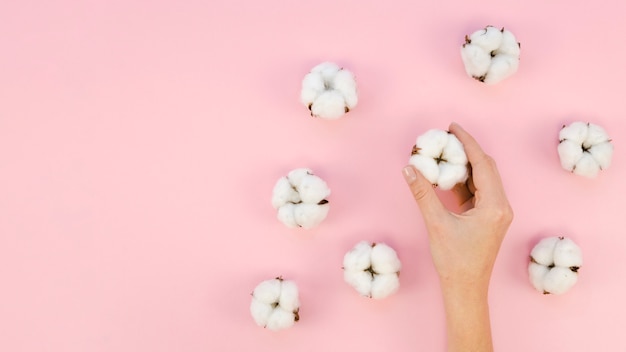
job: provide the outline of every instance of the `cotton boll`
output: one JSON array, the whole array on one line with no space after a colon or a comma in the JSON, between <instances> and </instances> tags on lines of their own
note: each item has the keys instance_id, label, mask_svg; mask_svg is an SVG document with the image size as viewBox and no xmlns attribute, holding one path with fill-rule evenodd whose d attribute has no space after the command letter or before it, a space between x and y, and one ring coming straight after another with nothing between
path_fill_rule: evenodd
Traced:
<instances>
[{"instance_id":1,"label":"cotton boll","mask_svg":"<svg viewBox=\"0 0 626 352\"><path fill-rule=\"evenodd\" d=\"M312 116L327 119L336 119L342 116L356 106L358 101L357 88L356 82L353 74L349 71L344 69L333 63L326 62L316 66L306 75L302 82L301 101L310 111Z\"/></svg>"},{"instance_id":2,"label":"cotton boll","mask_svg":"<svg viewBox=\"0 0 626 352\"><path fill-rule=\"evenodd\" d=\"M562 237L549 237L541 240L531 251L529 267L528 268L529 278L534 288L545 294L561 294L566 292L577 282L579 269L582 265L582 254L580 248L570 239Z\"/></svg>"},{"instance_id":3,"label":"cotton boll","mask_svg":"<svg viewBox=\"0 0 626 352\"><path fill-rule=\"evenodd\" d=\"M456 184L465 182L468 178L467 157L461 142L452 134L446 131L433 129L418 137L410 158L409 163L414 166L428 181L444 190L452 189Z\"/></svg>"},{"instance_id":4,"label":"cotton boll","mask_svg":"<svg viewBox=\"0 0 626 352\"><path fill-rule=\"evenodd\" d=\"M583 155L583 150L579 145L572 141L568 140L564 140L558 144L558 152L561 164L562 167L566 170L573 171L576 165Z\"/></svg>"},{"instance_id":5,"label":"cotton boll","mask_svg":"<svg viewBox=\"0 0 626 352\"><path fill-rule=\"evenodd\" d=\"M343 263L344 275L344 281L354 288L360 295L375 298L383 298L397 291L399 284L398 276L401 264L394 250L390 247L382 243L371 244L365 241L361 241L345 254Z\"/></svg>"},{"instance_id":6,"label":"cotton boll","mask_svg":"<svg viewBox=\"0 0 626 352\"><path fill-rule=\"evenodd\" d=\"M343 266L345 268L349 268L356 271L364 271L371 267L371 257L372 247L370 243L366 241L361 241L354 247L348 252L344 255Z\"/></svg>"},{"instance_id":7,"label":"cotton boll","mask_svg":"<svg viewBox=\"0 0 626 352\"><path fill-rule=\"evenodd\" d=\"M399 288L399 277L395 272L390 274L383 274L375 275L372 283L371 292L371 298L377 299L381 299L386 297L397 292Z\"/></svg>"},{"instance_id":8,"label":"cotton boll","mask_svg":"<svg viewBox=\"0 0 626 352\"><path fill-rule=\"evenodd\" d=\"M515 37L510 31L504 29L498 29L492 26L488 26L483 29L475 32L466 38L461 50L461 57L467 74L471 77L487 84L495 84L513 75L518 70L520 55L520 46Z\"/></svg>"},{"instance_id":9,"label":"cotton boll","mask_svg":"<svg viewBox=\"0 0 626 352\"><path fill-rule=\"evenodd\" d=\"M250 312L257 325L273 330L281 330L293 326L299 319L299 309L300 305L297 286L293 281L283 280L281 276L274 279L264 281L257 285L253 292L250 307Z\"/></svg>"},{"instance_id":10,"label":"cotton boll","mask_svg":"<svg viewBox=\"0 0 626 352\"><path fill-rule=\"evenodd\" d=\"M372 282L373 278L371 273L367 271L344 270L344 281L354 288L361 296L369 297L371 296Z\"/></svg>"},{"instance_id":11,"label":"cotton boll","mask_svg":"<svg viewBox=\"0 0 626 352\"><path fill-rule=\"evenodd\" d=\"M577 281L578 277L576 273L567 268L555 267L548 272L545 276L543 281L544 283L544 292L552 294L562 294L566 292L574 286Z\"/></svg>"},{"instance_id":12,"label":"cotton boll","mask_svg":"<svg viewBox=\"0 0 626 352\"><path fill-rule=\"evenodd\" d=\"M605 170L610 166L613 153L613 146L609 137L604 128L594 124L581 122L578 121L562 128L559 133L559 139L558 152L561 164L564 169L571 171L575 174L591 178L596 177L600 170Z\"/></svg>"},{"instance_id":13,"label":"cotton boll","mask_svg":"<svg viewBox=\"0 0 626 352\"><path fill-rule=\"evenodd\" d=\"M327 216L329 210L329 206L327 198L331 193L326 182L307 168L299 168L289 172L287 177L280 178L273 189L272 204L278 210L277 217L282 223L291 228L300 227L307 229L313 228L321 223Z\"/></svg>"},{"instance_id":14,"label":"cotton boll","mask_svg":"<svg viewBox=\"0 0 626 352\"><path fill-rule=\"evenodd\" d=\"M371 266L373 271L382 274L387 274L400 272L401 264L394 249L383 243L373 245L371 252Z\"/></svg>"}]
</instances>

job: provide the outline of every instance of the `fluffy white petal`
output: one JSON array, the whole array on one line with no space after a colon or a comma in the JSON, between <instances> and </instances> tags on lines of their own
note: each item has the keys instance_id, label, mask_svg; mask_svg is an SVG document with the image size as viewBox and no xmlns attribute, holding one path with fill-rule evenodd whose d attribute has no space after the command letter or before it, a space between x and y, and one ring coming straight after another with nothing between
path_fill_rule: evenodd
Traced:
<instances>
[{"instance_id":1,"label":"fluffy white petal","mask_svg":"<svg viewBox=\"0 0 626 352\"><path fill-rule=\"evenodd\" d=\"M290 203L286 203L278 209L277 217L282 223L288 227L293 228L298 227L298 223L296 219L296 204Z\"/></svg>"},{"instance_id":2,"label":"fluffy white petal","mask_svg":"<svg viewBox=\"0 0 626 352\"><path fill-rule=\"evenodd\" d=\"M548 273L550 269L546 266L531 262L528 268L529 274L529 278L534 288L540 292L544 292L544 286L543 282L545 277Z\"/></svg>"},{"instance_id":3,"label":"fluffy white petal","mask_svg":"<svg viewBox=\"0 0 626 352\"><path fill-rule=\"evenodd\" d=\"M356 82L353 74L349 71L345 70L340 70L335 76L332 84L333 88L341 93L344 97L346 106L351 109L357 105L358 99L356 86Z\"/></svg>"},{"instance_id":4,"label":"fluffy white petal","mask_svg":"<svg viewBox=\"0 0 626 352\"><path fill-rule=\"evenodd\" d=\"M330 195L330 190L326 182L319 177L315 175L308 175L303 177L300 183L296 187L300 197L303 202L316 204L318 203Z\"/></svg>"},{"instance_id":5,"label":"fluffy white petal","mask_svg":"<svg viewBox=\"0 0 626 352\"><path fill-rule=\"evenodd\" d=\"M467 157L464 148L462 144L455 135L449 133L446 145L443 149L443 153L442 157L450 163L460 165L464 165L468 163Z\"/></svg>"},{"instance_id":6,"label":"fluffy white petal","mask_svg":"<svg viewBox=\"0 0 626 352\"><path fill-rule=\"evenodd\" d=\"M285 329L291 327L295 324L295 315L292 311L287 311L281 308L277 308L272 311L270 316L266 325L266 328L276 331Z\"/></svg>"},{"instance_id":7,"label":"fluffy white petal","mask_svg":"<svg viewBox=\"0 0 626 352\"><path fill-rule=\"evenodd\" d=\"M608 141L609 137L605 129L598 125L594 124L588 123L588 131L587 135L583 144L588 147L591 146Z\"/></svg>"},{"instance_id":8,"label":"fluffy white petal","mask_svg":"<svg viewBox=\"0 0 626 352\"><path fill-rule=\"evenodd\" d=\"M499 48L502 42L503 36L502 31L492 26L488 26L483 29L475 32L470 35L471 44L479 46L480 48L489 53L489 52L494 51Z\"/></svg>"},{"instance_id":9,"label":"fluffy white petal","mask_svg":"<svg viewBox=\"0 0 626 352\"><path fill-rule=\"evenodd\" d=\"M330 82L335 74L341 70L341 69L337 64L330 62L324 62L315 66L311 71L311 72L320 74L326 82Z\"/></svg>"},{"instance_id":10,"label":"fluffy white petal","mask_svg":"<svg viewBox=\"0 0 626 352\"><path fill-rule=\"evenodd\" d=\"M387 297L392 294L398 291L400 283L399 284L399 279L398 274L392 273L390 274L383 274L375 275L372 283L371 292L371 297L375 299L381 299Z\"/></svg>"},{"instance_id":11,"label":"fluffy white petal","mask_svg":"<svg viewBox=\"0 0 626 352\"><path fill-rule=\"evenodd\" d=\"M310 175L313 175L313 171L311 169L305 168L299 168L293 170L289 172L287 177L292 185L296 187L300 184L301 184L304 178Z\"/></svg>"},{"instance_id":12,"label":"fluffy white petal","mask_svg":"<svg viewBox=\"0 0 626 352\"><path fill-rule=\"evenodd\" d=\"M344 115L346 111L346 104L344 96L339 92L335 90L327 90L320 94L317 98L313 103L311 110L313 116L320 117L326 119L336 119Z\"/></svg>"},{"instance_id":13,"label":"fluffy white petal","mask_svg":"<svg viewBox=\"0 0 626 352\"><path fill-rule=\"evenodd\" d=\"M465 44L461 49L461 55L464 66L467 74L471 77L476 78L483 77L487 72L491 63L491 57L489 53L485 51L477 45L469 44Z\"/></svg>"},{"instance_id":14,"label":"fluffy white petal","mask_svg":"<svg viewBox=\"0 0 626 352\"><path fill-rule=\"evenodd\" d=\"M357 244L349 251L344 255L343 266L345 270L352 271L363 271L367 269L371 266L371 259L372 247L370 243L366 241L362 241Z\"/></svg>"},{"instance_id":15,"label":"fluffy white petal","mask_svg":"<svg viewBox=\"0 0 626 352\"><path fill-rule=\"evenodd\" d=\"M257 285L253 292L253 297L257 299L258 301L266 304L270 304L278 302L281 293L281 289L282 285L281 280L277 279L273 279L269 280L265 280Z\"/></svg>"},{"instance_id":16,"label":"fluffy white petal","mask_svg":"<svg viewBox=\"0 0 626 352\"><path fill-rule=\"evenodd\" d=\"M270 316L272 314L273 310L272 306L266 303L262 302L257 299L253 297L251 303L250 308L250 312L256 324L262 327L266 326Z\"/></svg>"},{"instance_id":17,"label":"fluffy white petal","mask_svg":"<svg viewBox=\"0 0 626 352\"><path fill-rule=\"evenodd\" d=\"M314 73L308 73L304 78L302 83L302 87L300 99L303 104L308 107L325 89L325 84L323 78L320 74Z\"/></svg>"},{"instance_id":18,"label":"fluffy white petal","mask_svg":"<svg viewBox=\"0 0 626 352\"><path fill-rule=\"evenodd\" d=\"M560 142L557 148L560 160L561 165L565 170L572 171L575 167L578 162L582 157L584 152L580 145L570 140L567 139Z\"/></svg>"},{"instance_id":19,"label":"fluffy white petal","mask_svg":"<svg viewBox=\"0 0 626 352\"><path fill-rule=\"evenodd\" d=\"M574 272L567 268L559 267L554 267L545 275L544 280L544 291L553 294L562 294L566 292L574 286L578 279L578 275Z\"/></svg>"},{"instance_id":20,"label":"fluffy white petal","mask_svg":"<svg viewBox=\"0 0 626 352\"><path fill-rule=\"evenodd\" d=\"M300 306L299 297L298 287L294 281L286 280L282 281L281 291L279 299L279 306L283 309L287 311L293 312L297 310Z\"/></svg>"},{"instance_id":21,"label":"fluffy white petal","mask_svg":"<svg viewBox=\"0 0 626 352\"><path fill-rule=\"evenodd\" d=\"M318 204L301 203L295 205L295 210L294 214L296 223L305 229L310 229L315 227L321 223L327 216L329 209L329 204L318 205Z\"/></svg>"},{"instance_id":22,"label":"fluffy white petal","mask_svg":"<svg viewBox=\"0 0 626 352\"><path fill-rule=\"evenodd\" d=\"M531 251L530 255L534 261L541 265L545 266L549 266L554 264L554 251L558 242L559 242L560 238L555 236L553 237L548 237L544 238L537 243Z\"/></svg>"},{"instance_id":23,"label":"fluffy white petal","mask_svg":"<svg viewBox=\"0 0 626 352\"><path fill-rule=\"evenodd\" d=\"M419 154L425 156L429 157L434 158L441 156L449 140L449 132L437 129L432 129L427 131L416 139L416 147L419 148Z\"/></svg>"},{"instance_id":24,"label":"fluffy white petal","mask_svg":"<svg viewBox=\"0 0 626 352\"><path fill-rule=\"evenodd\" d=\"M503 54L519 58L520 54L520 45L515 37L512 32L506 30L502 31L502 41L499 47L496 51L496 54Z\"/></svg>"},{"instance_id":25,"label":"fluffy white petal","mask_svg":"<svg viewBox=\"0 0 626 352\"><path fill-rule=\"evenodd\" d=\"M514 74L518 70L519 64L519 58L507 55L497 55L492 58L490 67L484 79L484 83L489 84L495 84L509 77Z\"/></svg>"},{"instance_id":26,"label":"fluffy white petal","mask_svg":"<svg viewBox=\"0 0 626 352\"><path fill-rule=\"evenodd\" d=\"M587 123L579 122L574 122L569 125L562 128L559 133L559 141L565 140L569 140L579 145L583 144L587 137L588 131L588 127Z\"/></svg>"},{"instance_id":27,"label":"fluffy white petal","mask_svg":"<svg viewBox=\"0 0 626 352\"><path fill-rule=\"evenodd\" d=\"M300 197L297 191L295 190L286 177L281 177L277 182L273 190L272 202L272 206L277 209L287 203L297 203L300 201Z\"/></svg>"},{"instance_id":28,"label":"fluffy white petal","mask_svg":"<svg viewBox=\"0 0 626 352\"><path fill-rule=\"evenodd\" d=\"M580 159L577 163L573 171L575 174L591 178L595 178L600 170L600 167L594 158L590 153L584 153Z\"/></svg>"},{"instance_id":29,"label":"fluffy white petal","mask_svg":"<svg viewBox=\"0 0 626 352\"><path fill-rule=\"evenodd\" d=\"M453 188L456 184L465 182L468 177L468 170L466 165L456 165L449 163L445 162L439 164L439 176L437 182L438 187L442 190L449 190Z\"/></svg>"},{"instance_id":30,"label":"fluffy white petal","mask_svg":"<svg viewBox=\"0 0 626 352\"><path fill-rule=\"evenodd\" d=\"M554 251L554 265L567 268L575 267L579 267L583 265L582 258L582 252L579 246L575 242L568 238L563 238L557 242Z\"/></svg>"},{"instance_id":31,"label":"fluffy white petal","mask_svg":"<svg viewBox=\"0 0 626 352\"><path fill-rule=\"evenodd\" d=\"M409 163L415 167L427 180L433 184L437 184L439 176L439 167L437 163L433 158L425 156L418 154L410 156Z\"/></svg>"},{"instance_id":32,"label":"fluffy white petal","mask_svg":"<svg viewBox=\"0 0 626 352\"><path fill-rule=\"evenodd\" d=\"M399 259L395 250L387 245L383 243L378 243L371 249L371 263L373 271L379 274L386 274L397 273L401 267L401 263Z\"/></svg>"},{"instance_id":33,"label":"fluffy white petal","mask_svg":"<svg viewBox=\"0 0 626 352\"><path fill-rule=\"evenodd\" d=\"M611 164L612 157L613 153L613 145L608 141L593 145L588 151L592 156L602 170L608 169Z\"/></svg>"},{"instance_id":34,"label":"fluffy white petal","mask_svg":"<svg viewBox=\"0 0 626 352\"><path fill-rule=\"evenodd\" d=\"M361 296L371 297L372 281L372 276L370 272L366 271L362 271L344 270L344 281L354 288Z\"/></svg>"}]
</instances>

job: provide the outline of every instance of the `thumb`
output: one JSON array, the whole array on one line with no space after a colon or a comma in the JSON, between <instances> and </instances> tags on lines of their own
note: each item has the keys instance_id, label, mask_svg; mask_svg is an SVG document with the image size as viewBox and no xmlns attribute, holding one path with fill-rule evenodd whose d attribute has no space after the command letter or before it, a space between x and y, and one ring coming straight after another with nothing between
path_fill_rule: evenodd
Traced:
<instances>
[{"instance_id":1,"label":"thumb","mask_svg":"<svg viewBox=\"0 0 626 352\"><path fill-rule=\"evenodd\" d=\"M403 170L403 175L419 207L426 222L434 221L443 214L447 212L445 208L436 194L431 183L412 165L406 165Z\"/></svg>"}]
</instances>

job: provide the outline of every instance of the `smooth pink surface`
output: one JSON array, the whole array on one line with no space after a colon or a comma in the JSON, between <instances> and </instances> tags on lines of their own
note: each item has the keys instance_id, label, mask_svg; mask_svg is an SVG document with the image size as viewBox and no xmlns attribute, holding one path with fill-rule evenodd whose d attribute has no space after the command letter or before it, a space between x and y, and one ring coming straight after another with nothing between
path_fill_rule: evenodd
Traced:
<instances>
[{"instance_id":1,"label":"smooth pink surface","mask_svg":"<svg viewBox=\"0 0 626 352\"><path fill-rule=\"evenodd\" d=\"M491 305L495 345L498 351L626 351L623 333L626 322L626 238L624 234L626 107L624 103L626 7L625 1L287 1L31 1L5 1L0 7L0 336L1 351L442 351L445 347L443 310L422 220L400 174L415 138L429 128L446 128L452 120L463 124L498 162L516 217L502 248L492 280ZM330 217L314 231L290 230L277 221L269 199L274 182L292 168L308 166L327 181L332 189ZM518 74L497 86L485 86L465 76L458 49L465 35L488 24L509 28L522 43L522 60ZM362 239L384 241L396 248L403 262L400 292L382 302L362 298L342 281L342 254ZM355 72L360 90L360 104L341 121L313 120L298 100L301 80L311 67L329 59ZM578 285L564 296L542 296L529 285L526 270L527 255L539 237L569 235L582 247L585 262ZM559 127L577 119L603 125L615 141L613 165L594 180L571 175L560 168L556 148ZM279 275L298 281L301 292L301 321L291 330L276 333L256 327L249 313L250 292L259 281Z\"/></svg>"}]
</instances>

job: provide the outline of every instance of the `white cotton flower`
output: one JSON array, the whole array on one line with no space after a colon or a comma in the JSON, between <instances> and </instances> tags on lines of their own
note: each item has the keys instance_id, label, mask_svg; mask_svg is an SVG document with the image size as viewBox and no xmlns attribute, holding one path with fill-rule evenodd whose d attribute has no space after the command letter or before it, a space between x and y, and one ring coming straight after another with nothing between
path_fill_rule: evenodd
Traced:
<instances>
[{"instance_id":1,"label":"white cotton flower","mask_svg":"<svg viewBox=\"0 0 626 352\"><path fill-rule=\"evenodd\" d=\"M595 124L580 122L574 122L569 125L562 128L559 133L559 144L557 148L560 160L561 166L566 170L576 174L591 178L595 177L600 170L606 169L610 166L613 152L613 146L609 137L605 130L601 127Z\"/></svg>"},{"instance_id":2,"label":"white cotton flower","mask_svg":"<svg viewBox=\"0 0 626 352\"><path fill-rule=\"evenodd\" d=\"M401 263L394 249L383 243L376 243L372 244L365 241L361 241L345 254L343 262L344 278L345 282L354 288L360 295L377 299L382 299L396 292L399 288L399 272L401 268Z\"/></svg>"},{"instance_id":3,"label":"white cotton flower","mask_svg":"<svg viewBox=\"0 0 626 352\"><path fill-rule=\"evenodd\" d=\"M303 79L300 99L303 104L308 107L312 116L327 119L336 119L342 116L356 106L358 101L356 81L354 76L350 71L346 70L331 62L325 62L314 67Z\"/></svg>"},{"instance_id":4,"label":"white cotton flower","mask_svg":"<svg viewBox=\"0 0 626 352\"><path fill-rule=\"evenodd\" d=\"M327 216L329 209L329 204L326 199L330 194L330 190L324 180L314 174L310 169L304 168L300 168L291 171L287 176L279 179L274 187L271 203L274 208L277 209L277 217L282 223L291 228L300 227L307 229L315 227L321 223Z\"/></svg>"},{"instance_id":5,"label":"white cotton flower","mask_svg":"<svg viewBox=\"0 0 626 352\"><path fill-rule=\"evenodd\" d=\"M582 253L580 249L571 239L562 237L547 237L538 242L530 254L530 261L528 269L530 281L534 288L545 294L562 294L568 291L577 282L579 269L582 265Z\"/></svg>"},{"instance_id":6,"label":"white cotton flower","mask_svg":"<svg viewBox=\"0 0 626 352\"><path fill-rule=\"evenodd\" d=\"M446 131L436 129L432 129L417 138L416 143L412 151L409 163L416 167L433 185L437 185L441 190L448 190L453 188L456 184L465 182L468 177L468 161L462 143L458 140L456 136Z\"/></svg>"},{"instance_id":7,"label":"white cotton flower","mask_svg":"<svg viewBox=\"0 0 626 352\"><path fill-rule=\"evenodd\" d=\"M285 280L281 277L264 281L258 284L252 294L252 299L250 307L251 314L254 320L259 326L273 330L280 330L288 328L294 325L299 319L299 313L300 303L297 285L293 281Z\"/></svg>"},{"instance_id":8,"label":"white cotton flower","mask_svg":"<svg viewBox=\"0 0 626 352\"><path fill-rule=\"evenodd\" d=\"M488 26L483 29L477 31L466 37L461 49L461 55L467 74L471 77L488 84L495 84L514 74L518 70L520 55L520 45L513 34L509 31L504 29L498 29L492 26Z\"/></svg>"}]
</instances>

